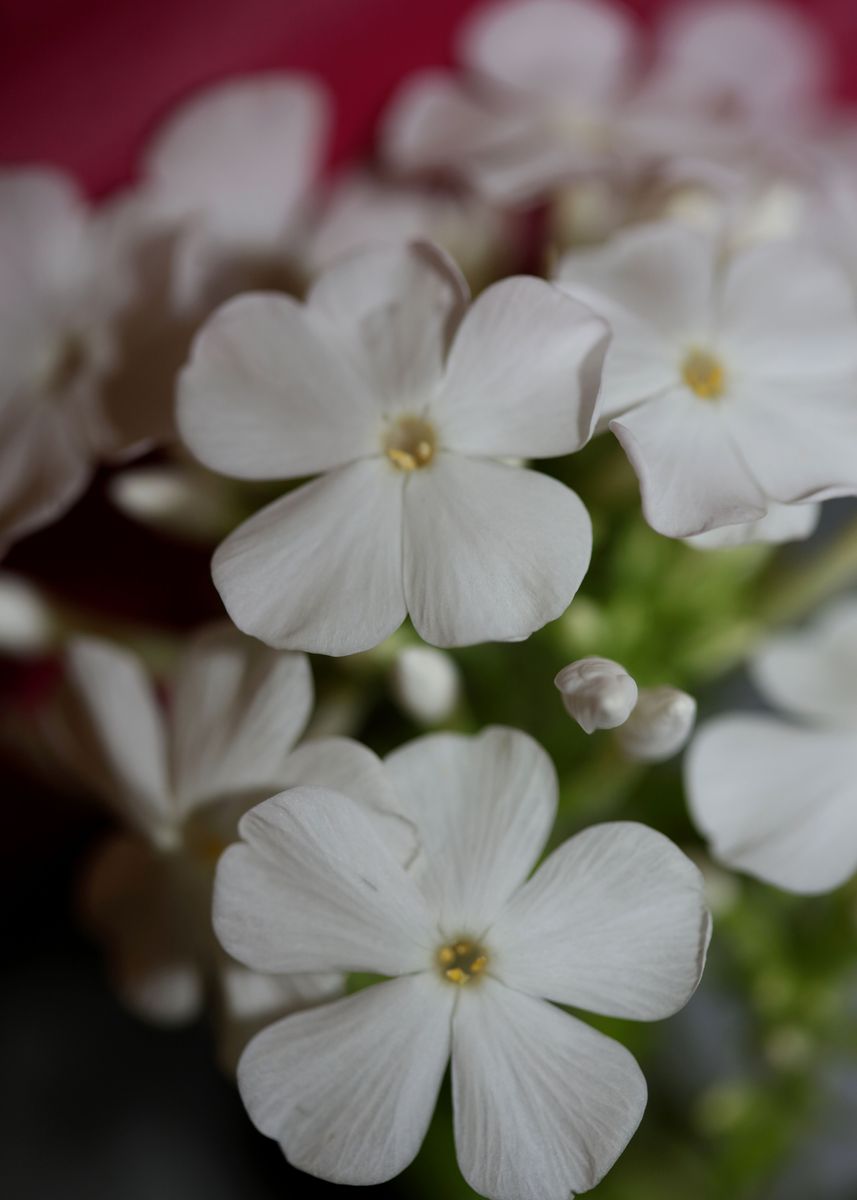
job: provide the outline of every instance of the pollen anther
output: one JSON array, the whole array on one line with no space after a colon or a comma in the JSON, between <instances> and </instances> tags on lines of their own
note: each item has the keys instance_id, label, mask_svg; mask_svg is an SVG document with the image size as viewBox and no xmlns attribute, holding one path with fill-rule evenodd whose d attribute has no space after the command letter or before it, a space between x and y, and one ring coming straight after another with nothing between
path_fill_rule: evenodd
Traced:
<instances>
[{"instance_id":1,"label":"pollen anther","mask_svg":"<svg viewBox=\"0 0 857 1200\"><path fill-rule=\"evenodd\" d=\"M725 371L721 362L710 352L700 349L692 349L686 356L682 364L681 372L684 383L698 396L703 399L718 399L725 390Z\"/></svg>"},{"instance_id":2,"label":"pollen anther","mask_svg":"<svg viewBox=\"0 0 857 1200\"><path fill-rule=\"evenodd\" d=\"M435 432L431 425L420 417L412 416L402 416L394 423L386 433L383 443L385 454L398 470L410 471L427 466L434 457L436 445Z\"/></svg>"},{"instance_id":3,"label":"pollen anther","mask_svg":"<svg viewBox=\"0 0 857 1200\"><path fill-rule=\"evenodd\" d=\"M442 946L437 953L437 961L444 978L456 985L463 986L484 973L488 963L488 957L484 950L478 943L462 939L450 944Z\"/></svg>"}]
</instances>

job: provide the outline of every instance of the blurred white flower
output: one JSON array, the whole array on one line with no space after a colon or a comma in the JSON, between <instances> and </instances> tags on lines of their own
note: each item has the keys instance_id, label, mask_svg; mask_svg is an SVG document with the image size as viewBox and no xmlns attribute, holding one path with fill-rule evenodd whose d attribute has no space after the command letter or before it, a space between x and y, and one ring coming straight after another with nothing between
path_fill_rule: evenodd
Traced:
<instances>
[{"instance_id":1,"label":"blurred white flower","mask_svg":"<svg viewBox=\"0 0 857 1200\"><path fill-rule=\"evenodd\" d=\"M319 277L304 304L268 293L241 297L221 308L201 332L179 384L178 420L186 444L206 466L230 475L252 479L322 476L265 507L223 542L212 561L215 583L236 626L273 645L341 655L369 649L393 632L409 612L420 637L441 647L524 637L564 612L586 572L592 545L588 514L575 494L552 478L495 461L506 456L542 457L573 452L588 439L593 424L607 331L603 321L544 281L523 277L505 279L482 293L467 311L467 288L452 264L428 243L370 250L338 263Z\"/></svg>"},{"instance_id":2,"label":"blurred white flower","mask_svg":"<svg viewBox=\"0 0 857 1200\"><path fill-rule=\"evenodd\" d=\"M554 681L561 694L566 710L588 735L598 729L611 729L623 724L629 717L637 701L638 691L636 683L621 665L609 659L593 656L573 662L559 672Z\"/></svg>"},{"instance_id":3,"label":"blurred white flower","mask_svg":"<svg viewBox=\"0 0 857 1200\"><path fill-rule=\"evenodd\" d=\"M130 467L115 473L108 482L107 493L112 502L123 514L147 526L193 542L212 543L222 537L235 522L234 500L224 480L203 470L195 463L173 462Z\"/></svg>"},{"instance_id":4,"label":"blurred white flower","mask_svg":"<svg viewBox=\"0 0 857 1200\"><path fill-rule=\"evenodd\" d=\"M393 182L373 175L367 171L355 171L336 181L328 202L307 240L305 255L311 275L329 266L339 257L373 245L387 245L415 240L429 240L441 246L456 260L475 291L503 273L518 259L521 234L510 218L477 197L440 188Z\"/></svg>"},{"instance_id":5,"label":"blurred white flower","mask_svg":"<svg viewBox=\"0 0 857 1200\"><path fill-rule=\"evenodd\" d=\"M461 695L461 677L457 664L449 654L429 646L406 646L397 652L390 669L390 686L393 696L405 713L418 723L428 725L440 723L448 719L454 711Z\"/></svg>"},{"instance_id":6,"label":"blurred white flower","mask_svg":"<svg viewBox=\"0 0 857 1200\"><path fill-rule=\"evenodd\" d=\"M57 620L51 608L38 589L21 576L7 570L0 570L0 654L23 657L45 653L53 648L58 634Z\"/></svg>"},{"instance_id":7,"label":"blurred white flower","mask_svg":"<svg viewBox=\"0 0 857 1200\"><path fill-rule=\"evenodd\" d=\"M107 945L117 989L130 1008L145 1019L168 1024L193 1019L212 989L222 1014L247 1017L235 997L242 983L212 937L210 915L211 891L216 858L235 837L238 817L262 797L290 785L311 781L335 787L347 782L405 857L413 845L409 826L395 811L380 763L366 748L345 738L317 739L293 749L312 708L312 678L305 656L272 652L224 625L208 628L191 639L175 671L165 714L137 657L116 645L91 638L72 639L67 653L67 689L49 732L62 762L116 813L128 831L112 836L98 852L85 882L84 907L91 924ZM324 974L257 985L243 979L246 988L273 992L268 1014L285 1011L292 999L303 1002L329 996L342 985L338 975Z\"/></svg>"},{"instance_id":8,"label":"blurred white flower","mask_svg":"<svg viewBox=\"0 0 857 1200\"><path fill-rule=\"evenodd\" d=\"M646 1084L625 1048L545 1000L620 1017L653 1021L686 1004L702 972L710 926L698 870L662 835L634 823L603 824L567 840L528 880L553 825L557 798L556 774L543 749L521 732L494 727L471 739L445 733L424 737L394 752L384 763L402 804L419 832L421 852L407 873L349 794L302 787L275 797L246 814L241 823L242 842L229 849L218 866L214 925L225 948L256 971L362 970L395 977L343 999L279 1021L255 1037L239 1061L239 1087L252 1119L263 1133L277 1140L291 1164L333 1182L370 1185L392 1178L412 1161L424 1137L450 1055L457 1155L462 1172L473 1189L493 1200L560 1199L595 1186L625 1147L645 1109Z\"/></svg>"},{"instance_id":9,"label":"blurred white flower","mask_svg":"<svg viewBox=\"0 0 857 1200\"><path fill-rule=\"evenodd\" d=\"M673 757L687 743L695 723L697 706L694 698L682 690L669 686L640 689L638 700L629 718L616 732L617 741L626 757L643 762L658 762Z\"/></svg>"},{"instance_id":10,"label":"blurred white flower","mask_svg":"<svg viewBox=\"0 0 857 1200\"><path fill-rule=\"evenodd\" d=\"M387 160L398 170L419 172L444 169L460 174L485 196L502 203L515 203L532 199L558 183L616 165L617 124L635 73L638 48L636 30L622 9L601 0L506 0L480 8L464 26L458 54L470 77L462 84L453 74L436 71L417 73L406 83L388 111L383 130L383 147Z\"/></svg>"},{"instance_id":11,"label":"blurred white flower","mask_svg":"<svg viewBox=\"0 0 857 1200\"><path fill-rule=\"evenodd\" d=\"M702 725L685 758L689 809L698 828L708 838L712 854L720 861L790 891L809 894L828 891L844 883L857 869L857 807L853 801L857 766L857 603L852 597L830 607L806 630L773 637L751 661L752 677L767 700L785 712L786 717L752 713L716 717Z\"/></svg>"},{"instance_id":12,"label":"blurred white flower","mask_svg":"<svg viewBox=\"0 0 857 1200\"><path fill-rule=\"evenodd\" d=\"M832 260L799 241L770 242L721 260L718 240L671 224L655 224L624 231L602 248L568 254L557 272L565 290L609 319L613 335L604 364L602 410L639 476L645 517L657 531L677 538L764 518L772 504L820 499L857 490L857 405L853 402L857 370L857 309L847 277Z\"/></svg>"},{"instance_id":13,"label":"blurred white flower","mask_svg":"<svg viewBox=\"0 0 857 1200\"><path fill-rule=\"evenodd\" d=\"M0 551L11 542L57 519L80 495L88 483L101 429L100 387L114 354L111 322L124 295L122 277L110 267L96 221L71 180L52 169L0 168L0 260L3 264L0 303Z\"/></svg>"},{"instance_id":14,"label":"blurred white flower","mask_svg":"<svg viewBox=\"0 0 857 1200\"><path fill-rule=\"evenodd\" d=\"M809 538L816 529L821 513L821 505L817 503L785 504L771 503L765 516L754 522L719 527L686 539L689 544L700 550L710 550L756 543L778 544Z\"/></svg>"}]
</instances>

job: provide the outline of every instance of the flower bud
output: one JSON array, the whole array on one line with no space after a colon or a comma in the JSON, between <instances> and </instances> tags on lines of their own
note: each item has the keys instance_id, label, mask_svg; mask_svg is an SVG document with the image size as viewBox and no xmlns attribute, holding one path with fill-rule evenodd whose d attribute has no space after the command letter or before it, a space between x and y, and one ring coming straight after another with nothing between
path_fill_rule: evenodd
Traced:
<instances>
[{"instance_id":1,"label":"flower bud","mask_svg":"<svg viewBox=\"0 0 857 1200\"><path fill-rule=\"evenodd\" d=\"M637 701L638 692L636 683L620 664L608 659L594 656L572 662L558 673L554 681L561 694L566 710L588 734L595 730L615 728L627 721Z\"/></svg>"},{"instance_id":2,"label":"flower bud","mask_svg":"<svg viewBox=\"0 0 857 1200\"><path fill-rule=\"evenodd\" d=\"M25 657L49 652L55 643L57 635L57 622L51 610L36 588L14 573L0 570L0 654Z\"/></svg>"},{"instance_id":3,"label":"flower bud","mask_svg":"<svg viewBox=\"0 0 857 1200\"><path fill-rule=\"evenodd\" d=\"M443 651L426 646L406 646L397 653L390 670L390 688L396 701L406 714L419 724L430 725L440 723L451 715L458 703L461 687L459 670L453 659Z\"/></svg>"},{"instance_id":4,"label":"flower bud","mask_svg":"<svg viewBox=\"0 0 857 1200\"><path fill-rule=\"evenodd\" d=\"M641 689L634 712L616 735L623 752L630 758L645 762L656 762L670 758L682 748L691 734L696 719L696 701L687 693L669 686Z\"/></svg>"}]
</instances>

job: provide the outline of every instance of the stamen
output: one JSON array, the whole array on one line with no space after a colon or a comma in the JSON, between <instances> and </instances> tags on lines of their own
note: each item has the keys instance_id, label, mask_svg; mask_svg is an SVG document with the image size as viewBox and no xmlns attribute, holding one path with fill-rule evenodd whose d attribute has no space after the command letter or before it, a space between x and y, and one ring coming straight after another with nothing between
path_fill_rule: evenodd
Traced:
<instances>
[{"instance_id":1,"label":"stamen","mask_svg":"<svg viewBox=\"0 0 857 1200\"><path fill-rule=\"evenodd\" d=\"M692 349L684 359L681 370L684 382L698 397L705 399L716 399L723 395L725 388L725 371L721 362L708 351L700 349Z\"/></svg>"},{"instance_id":2,"label":"stamen","mask_svg":"<svg viewBox=\"0 0 857 1200\"><path fill-rule=\"evenodd\" d=\"M387 432L383 443L385 453L396 468L405 471L410 471L427 466L434 457L436 446L436 436L433 427L420 417L410 416L403 416L396 421Z\"/></svg>"},{"instance_id":3,"label":"stamen","mask_svg":"<svg viewBox=\"0 0 857 1200\"><path fill-rule=\"evenodd\" d=\"M483 974L488 964L488 956L478 943L464 938L453 943L442 946L437 953L437 962L442 974L446 980L459 986L464 986Z\"/></svg>"}]
</instances>

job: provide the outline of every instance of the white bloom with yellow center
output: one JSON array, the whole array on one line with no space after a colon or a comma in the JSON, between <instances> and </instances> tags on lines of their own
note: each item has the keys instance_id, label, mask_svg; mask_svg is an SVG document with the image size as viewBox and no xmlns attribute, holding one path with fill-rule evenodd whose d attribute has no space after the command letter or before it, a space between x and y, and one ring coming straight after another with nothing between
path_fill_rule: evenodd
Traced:
<instances>
[{"instance_id":1,"label":"white bloom with yellow center","mask_svg":"<svg viewBox=\"0 0 857 1200\"><path fill-rule=\"evenodd\" d=\"M578 496L552 478L499 461L510 456L547 457L573 452L588 439L594 422L607 328L600 318L541 279L508 278L484 291L468 310L466 286L448 259L428 243L369 250L338 263L318 277L305 304L274 294L244 295L222 307L201 332L179 386L178 421L185 442L205 466L247 480L321 476L267 506L228 537L213 557L213 577L230 615L239 628L275 646L340 655L369 649L391 634L409 613L423 640L442 646L523 638L564 612L586 572L591 550L590 520Z\"/></svg>"},{"instance_id":2,"label":"white bloom with yellow center","mask_svg":"<svg viewBox=\"0 0 857 1200\"><path fill-rule=\"evenodd\" d=\"M554 1006L560 1003L615 1016L652 1020L670 1015L690 999L701 974L709 933L700 873L664 836L634 822L598 825L564 842L531 877L557 812L557 778L548 756L527 734L497 727L472 738L442 733L418 739L391 754L384 763L405 812L418 830L420 850L406 871L361 808L345 795L319 788L297 788L264 802L242 818L242 842L228 849L217 870L214 926L225 948L256 971L373 971L393 978L331 1004L288 1017L255 1036L239 1063L239 1087L254 1123L279 1143L293 1165L330 1181L368 1186L391 1178L409 1164L422 1143L450 1055L458 1162L469 1185L493 1200L561 1200L595 1185L620 1154L639 1122L646 1102L646 1084L634 1059L622 1046Z\"/></svg>"},{"instance_id":3,"label":"white bloom with yellow center","mask_svg":"<svg viewBox=\"0 0 857 1200\"><path fill-rule=\"evenodd\" d=\"M62 760L120 819L127 831L113 835L98 852L85 883L85 908L96 931L107 944L117 988L129 1007L147 1020L170 1024L193 1019L207 998L216 1000L223 1016L245 1022L260 1005L267 1017L336 992L342 980L330 972L258 982L224 957L211 933L210 904L214 867L220 853L236 836L237 818L262 797L281 787L308 781L337 787L347 781L357 799L363 798L403 859L413 850L413 833L407 821L396 812L380 763L368 749L346 738L318 738L294 748L312 708L313 690L309 663L303 655L274 653L223 624L204 629L190 641L171 678L167 708L163 709L139 660L127 650L94 638L74 638L68 648L66 690L48 731ZM227 1019L221 1032L234 1034Z\"/></svg>"},{"instance_id":4,"label":"white bloom with yellow center","mask_svg":"<svg viewBox=\"0 0 857 1200\"><path fill-rule=\"evenodd\" d=\"M857 775L857 602L851 598L835 603L806 630L773 637L755 656L751 664L753 678L763 695L786 716L745 713L717 717L703 724L686 755L686 787L690 810L698 828L709 840L712 854L722 862L790 891L809 894L826 892L842 884L857 871L857 805L854 798Z\"/></svg>"},{"instance_id":5,"label":"white bloom with yellow center","mask_svg":"<svg viewBox=\"0 0 857 1200\"><path fill-rule=\"evenodd\" d=\"M717 239L672 224L653 224L619 234L602 248L567 255L558 272L563 288L607 317L614 334L603 366L603 413L639 475L645 517L657 531L676 538L761 520L776 503L804 502L857 491L857 309L848 279L831 259L799 241L782 241L757 246L723 260Z\"/></svg>"}]
</instances>

